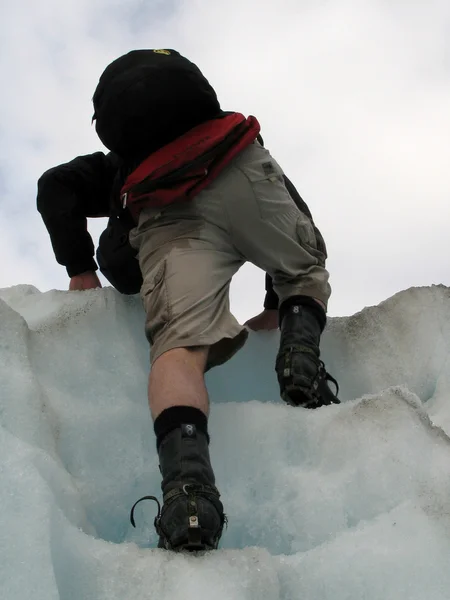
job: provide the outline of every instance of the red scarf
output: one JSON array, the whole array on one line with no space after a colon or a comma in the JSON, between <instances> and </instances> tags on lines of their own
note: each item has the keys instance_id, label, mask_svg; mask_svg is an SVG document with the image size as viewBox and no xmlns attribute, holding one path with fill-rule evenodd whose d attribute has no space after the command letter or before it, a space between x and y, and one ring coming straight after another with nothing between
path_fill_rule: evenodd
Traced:
<instances>
[{"instance_id":1,"label":"red scarf","mask_svg":"<svg viewBox=\"0 0 450 600\"><path fill-rule=\"evenodd\" d=\"M212 181L238 153L255 141L261 129L256 118L252 116L246 119L241 113L232 113L199 125L147 157L127 178L121 190L121 197L123 208L127 206L136 222L140 211L143 207L159 207L168 205L174 202L192 199Z\"/></svg>"}]
</instances>

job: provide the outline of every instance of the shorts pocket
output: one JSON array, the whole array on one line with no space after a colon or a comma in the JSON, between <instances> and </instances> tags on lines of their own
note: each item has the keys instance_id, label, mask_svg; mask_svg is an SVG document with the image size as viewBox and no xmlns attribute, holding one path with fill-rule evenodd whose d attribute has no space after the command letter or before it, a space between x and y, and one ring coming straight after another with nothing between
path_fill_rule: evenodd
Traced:
<instances>
[{"instance_id":1,"label":"shorts pocket","mask_svg":"<svg viewBox=\"0 0 450 600\"><path fill-rule=\"evenodd\" d=\"M283 171L276 161L268 153L262 157L252 161L240 163L239 168L247 179L253 191L259 214L263 220L278 221L280 213L287 214L289 212L290 218L295 218L296 208L294 202L289 194L284 182Z\"/></svg>"},{"instance_id":2,"label":"shorts pocket","mask_svg":"<svg viewBox=\"0 0 450 600\"><path fill-rule=\"evenodd\" d=\"M267 180L272 181L283 181L283 171L276 161L268 154L256 160L240 163L240 168L247 177L250 182L254 183Z\"/></svg>"},{"instance_id":3,"label":"shorts pocket","mask_svg":"<svg viewBox=\"0 0 450 600\"><path fill-rule=\"evenodd\" d=\"M316 246L319 251L323 254L325 259L328 258L327 248L323 237L319 229L313 224L314 229L316 238Z\"/></svg>"},{"instance_id":4,"label":"shorts pocket","mask_svg":"<svg viewBox=\"0 0 450 600\"><path fill-rule=\"evenodd\" d=\"M176 247L189 247L191 239L198 239L205 222L198 216L181 216L178 218L168 215L156 221L152 225L147 231L143 231L140 235L142 239L139 250L143 270L147 261L153 262L157 256L162 256L170 249Z\"/></svg>"},{"instance_id":5,"label":"shorts pocket","mask_svg":"<svg viewBox=\"0 0 450 600\"><path fill-rule=\"evenodd\" d=\"M320 266L324 267L327 256L326 252L325 243L322 236L309 217L302 213L301 213L297 220L296 226L297 234L300 244L309 254L316 258Z\"/></svg>"},{"instance_id":6,"label":"shorts pocket","mask_svg":"<svg viewBox=\"0 0 450 600\"><path fill-rule=\"evenodd\" d=\"M171 312L167 288L165 280L166 268L166 261L164 258L152 268L145 276L141 291L141 296L146 314L145 330L147 338L152 345L158 334L167 326L171 319Z\"/></svg>"}]
</instances>

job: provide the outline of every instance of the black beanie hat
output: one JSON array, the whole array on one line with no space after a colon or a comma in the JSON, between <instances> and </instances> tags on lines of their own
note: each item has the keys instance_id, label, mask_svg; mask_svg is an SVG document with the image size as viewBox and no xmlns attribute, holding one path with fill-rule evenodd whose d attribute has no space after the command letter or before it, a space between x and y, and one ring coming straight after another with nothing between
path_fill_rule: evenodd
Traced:
<instances>
[{"instance_id":1,"label":"black beanie hat","mask_svg":"<svg viewBox=\"0 0 450 600\"><path fill-rule=\"evenodd\" d=\"M94 113L97 134L106 147L123 158L142 159L152 152L168 143L198 124L214 117L220 113L220 106L215 92L196 65L182 56L176 50L134 50L115 60L107 67L101 76L93 97Z\"/></svg>"}]
</instances>

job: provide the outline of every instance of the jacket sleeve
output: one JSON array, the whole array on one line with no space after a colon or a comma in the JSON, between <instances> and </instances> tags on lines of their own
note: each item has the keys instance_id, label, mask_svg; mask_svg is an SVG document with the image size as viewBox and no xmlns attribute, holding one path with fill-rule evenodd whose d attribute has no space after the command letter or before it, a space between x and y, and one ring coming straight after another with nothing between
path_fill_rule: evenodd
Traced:
<instances>
[{"instance_id":1,"label":"jacket sleeve","mask_svg":"<svg viewBox=\"0 0 450 600\"><path fill-rule=\"evenodd\" d=\"M97 270L97 265L94 259L95 248L91 237L87 229L87 217L105 217L109 215L110 205L110 196L115 175L119 166L117 158L112 154L96 153L78 157L71 161L48 170L38 179L37 207L48 231L57 262L66 267L69 277L91 270Z\"/></svg>"},{"instance_id":2,"label":"jacket sleeve","mask_svg":"<svg viewBox=\"0 0 450 600\"><path fill-rule=\"evenodd\" d=\"M284 182L289 194L301 212L306 215L312 221L316 235L318 247L324 254L326 257L326 249L324 240L319 230L315 227L311 213L307 205L293 184L286 175L283 175ZM278 309L279 299L273 288L273 282L270 275L266 273L265 284L266 293L264 303L264 310Z\"/></svg>"}]
</instances>

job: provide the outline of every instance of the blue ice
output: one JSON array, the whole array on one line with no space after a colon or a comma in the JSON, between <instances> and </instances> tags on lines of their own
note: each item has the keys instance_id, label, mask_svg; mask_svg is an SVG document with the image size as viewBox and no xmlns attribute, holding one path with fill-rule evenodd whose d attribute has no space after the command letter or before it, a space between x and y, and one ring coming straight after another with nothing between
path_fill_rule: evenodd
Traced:
<instances>
[{"instance_id":1,"label":"blue ice","mask_svg":"<svg viewBox=\"0 0 450 600\"><path fill-rule=\"evenodd\" d=\"M331 373L340 380L343 404L312 411L288 407L279 400L274 367L278 333L252 333L245 348L232 361L206 376L212 404L210 424L212 459L229 522L219 550L200 557L179 555L156 549L153 504L144 502L136 511L137 529L129 524L129 508L141 495L160 494L160 477L147 401L148 347L143 332L143 313L138 297L123 297L110 288L84 292L40 291L27 285L0 290L0 596L1 600L203 600L450 600L450 289L442 286L409 289L350 317L330 318L323 340L323 356Z\"/></svg>"}]
</instances>

